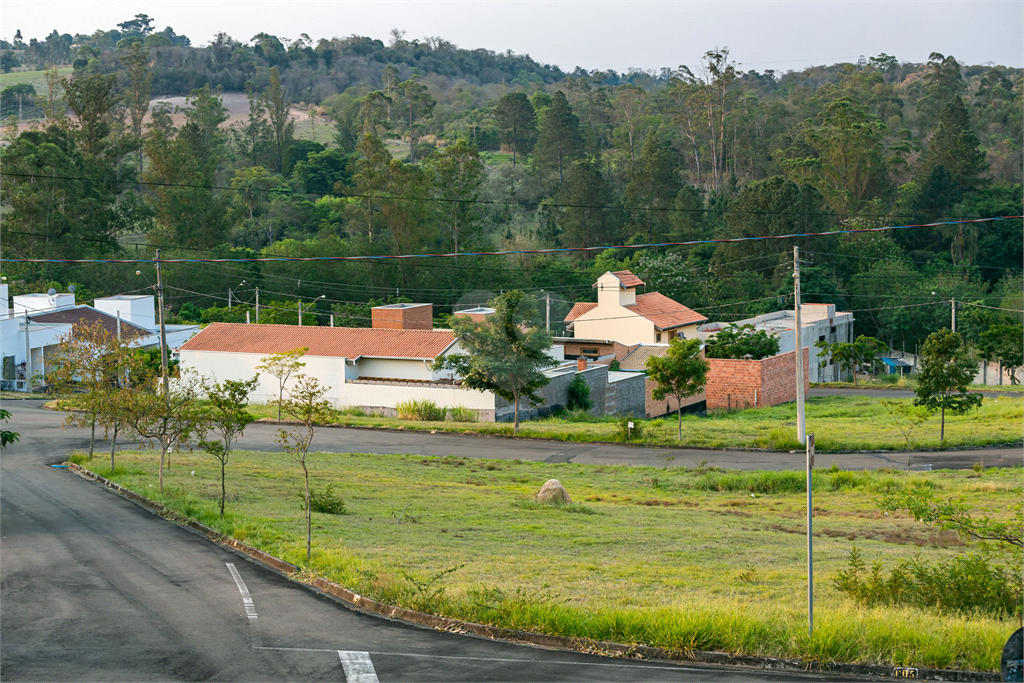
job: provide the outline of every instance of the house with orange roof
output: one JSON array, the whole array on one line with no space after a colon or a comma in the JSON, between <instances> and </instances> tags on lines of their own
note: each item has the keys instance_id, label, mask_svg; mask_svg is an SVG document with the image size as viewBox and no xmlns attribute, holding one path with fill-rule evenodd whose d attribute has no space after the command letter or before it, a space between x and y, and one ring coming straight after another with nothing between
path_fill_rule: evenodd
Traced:
<instances>
[{"instance_id":1,"label":"house with orange roof","mask_svg":"<svg viewBox=\"0 0 1024 683\"><path fill-rule=\"evenodd\" d=\"M695 338L698 327L708 320L705 316L657 292L637 294L637 287L642 287L646 284L630 271L624 270L603 274L593 286L597 291L597 302L578 302L564 319L576 338L612 340L624 345L669 343L675 337Z\"/></svg>"}]
</instances>

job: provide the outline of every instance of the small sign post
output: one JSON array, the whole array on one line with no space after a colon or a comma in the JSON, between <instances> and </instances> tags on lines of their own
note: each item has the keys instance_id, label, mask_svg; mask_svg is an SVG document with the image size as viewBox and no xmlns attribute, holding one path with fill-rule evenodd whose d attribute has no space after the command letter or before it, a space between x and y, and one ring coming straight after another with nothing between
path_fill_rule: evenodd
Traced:
<instances>
[{"instance_id":1,"label":"small sign post","mask_svg":"<svg viewBox=\"0 0 1024 683\"><path fill-rule=\"evenodd\" d=\"M814 592L813 579L813 525L812 472L814 464L814 432L807 433L806 444L806 478L807 500L807 563L808 585L808 636L813 637L813 596Z\"/></svg>"},{"instance_id":2,"label":"small sign post","mask_svg":"<svg viewBox=\"0 0 1024 683\"><path fill-rule=\"evenodd\" d=\"M627 440L631 440L631 431L635 424L631 421L627 421Z\"/></svg>"}]
</instances>

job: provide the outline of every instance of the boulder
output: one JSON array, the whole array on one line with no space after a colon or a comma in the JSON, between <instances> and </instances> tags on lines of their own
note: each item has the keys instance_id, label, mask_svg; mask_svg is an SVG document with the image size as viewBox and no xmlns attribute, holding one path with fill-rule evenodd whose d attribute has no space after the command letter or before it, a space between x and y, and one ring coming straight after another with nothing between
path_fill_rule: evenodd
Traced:
<instances>
[{"instance_id":1,"label":"boulder","mask_svg":"<svg viewBox=\"0 0 1024 683\"><path fill-rule=\"evenodd\" d=\"M546 482L535 497L538 502L572 503L571 499L567 491L559 481L555 479L551 479Z\"/></svg>"}]
</instances>

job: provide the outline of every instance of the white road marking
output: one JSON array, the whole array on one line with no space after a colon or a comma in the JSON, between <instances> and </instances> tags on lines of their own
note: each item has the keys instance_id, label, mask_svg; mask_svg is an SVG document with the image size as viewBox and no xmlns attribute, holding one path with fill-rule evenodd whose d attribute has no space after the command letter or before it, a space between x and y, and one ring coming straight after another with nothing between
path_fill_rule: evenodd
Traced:
<instances>
[{"instance_id":1,"label":"white road marking","mask_svg":"<svg viewBox=\"0 0 1024 683\"><path fill-rule=\"evenodd\" d=\"M378 683L378 679L368 652L348 651L340 651L339 649L338 653L345 675L347 683Z\"/></svg>"},{"instance_id":2,"label":"white road marking","mask_svg":"<svg viewBox=\"0 0 1024 683\"><path fill-rule=\"evenodd\" d=\"M252 598L242 578L236 568L232 563L225 563L234 580L241 594L246 613L250 623L255 624L258 617Z\"/></svg>"}]
</instances>

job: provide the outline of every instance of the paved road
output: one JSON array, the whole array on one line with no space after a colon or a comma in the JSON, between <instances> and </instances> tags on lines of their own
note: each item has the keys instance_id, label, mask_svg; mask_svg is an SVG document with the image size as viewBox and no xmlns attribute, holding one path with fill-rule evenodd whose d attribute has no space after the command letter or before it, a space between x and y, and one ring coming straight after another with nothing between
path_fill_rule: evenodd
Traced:
<instances>
[{"instance_id":1,"label":"paved road","mask_svg":"<svg viewBox=\"0 0 1024 683\"><path fill-rule=\"evenodd\" d=\"M740 470L789 470L805 468L804 452L771 452L639 447L617 444L582 443L455 434L332 427L321 429L315 438L315 449L327 452L351 452L516 459L557 463L569 462L581 464L653 466L658 467L693 467L702 464ZM820 467L830 467L834 464L842 469L859 470L887 467L916 470L941 469L968 469L977 464L1005 467L1024 464L1024 449L1013 447L938 452L818 454L816 464ZM42 408L43 401L9 401L5 404L19 430L23 424L40 434L67 435L62 428L62 414ZM277 427L264 423L250 425L237 447L244 450L277 451L280 447L273 441Z\"/></svg>"},{"instance_id":2,"label":"paved road","mask_svg":"<svg viewBox=\"0 0 1024 683\"><path fill-rule=\"evenodd\" d=\"M82 432L56 429L51 414L27 403L4 402L22 439L0 456L0 598L3 604L3 647L0 653L0 679L7 681L131 680L326 681L629 681L828 680L834 677L697 665L630 661L502 643L421 628L353 611L182 528L177 527L65 470L49 467L88 443Z\"/></svg>"}]
</instances>

